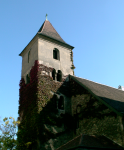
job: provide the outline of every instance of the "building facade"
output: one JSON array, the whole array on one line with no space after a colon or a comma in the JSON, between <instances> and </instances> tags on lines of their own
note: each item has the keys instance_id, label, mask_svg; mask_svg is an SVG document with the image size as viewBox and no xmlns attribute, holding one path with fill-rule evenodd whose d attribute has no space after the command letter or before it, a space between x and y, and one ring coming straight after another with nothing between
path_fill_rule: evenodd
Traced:
<instances>
[{"instance_id":1,"label":"building facade","mask_svg":"<svg viewBox=\"0 0 124 150\"><path fill-rule=\"evenodd\" d=\"M22 56L22 68L20 84L19 107L19 119L20 121L18 137L18 149L45 150L54 150L81 134L96 135L103 135L109 138L122 146L124 143L123 129L124 97L124 91L116 89L103 85L81 78L74 76L73 52L72 51L74 47L66 43L60 36L49 21L45 19L45 21L37 33L34 37L19 55Z\"/></svg>"}]
</instances>

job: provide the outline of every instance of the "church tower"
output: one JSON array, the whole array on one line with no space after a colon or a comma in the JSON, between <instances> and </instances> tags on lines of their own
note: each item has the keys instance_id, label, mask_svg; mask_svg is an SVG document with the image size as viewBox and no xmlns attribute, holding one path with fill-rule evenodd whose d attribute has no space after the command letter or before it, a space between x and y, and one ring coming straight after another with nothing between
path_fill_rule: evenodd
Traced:
<instances>
[{"instance_id":1,"label":"church tower","mask_svg":"<svg viewBox=\"0 0 124 150\"><path fill-rule=\"evenodd\" d=\"M58 76L57 78L57 74L63 77L68 75L69 74L73 75L74 73L73 68L74 70L73 60L72 51L74 47L66 43L60 36L49 21L46 19L37 33L34 37L19 55L22 56L22 71L21 75L25 80L27 83L26 78L27 74L29 77L29 73L31 69L31 68L34 64L35 60L38 60L39 64L42 64L48 67L51 67L55 69L51 75L56 80L61 80Z\"/></svg>"},{"instance_id":2,"label":"church tower","mask_svg":"<svg viewBox=\"0 0 124 150\"><path fill-rule=\"evenodd\" d=\"M17 148L19 150L58 150L73 149L82 148L79 146L89 147L90 149L93 143L93 147L99 149L99 145L102 143L106 144L113 143L108 139L110 139L117 142L122 145L124 143L123 130L123 107L124 91L119 90L111 87L96 83L92 81L74 76L73 54L72 51L74 47L66 43L60 36L48 20L46 19L42 26L34 37L19 55L22 56L22 68L20 84L19 95L19 108L18 112L19 116L18 119L20 123L18 127L17 143L18 141ZM94 135L98 135L102 141L98 143L94 142L89 142L100 139ZM103 135L109 138L107 139L100 135ZM115 142L112 147L115 148ZM84 134L84 136L79 134ZM89 136L92 134L94 136ZM110 148L110 145L107 146ZM105 144L105 148L107 147Z\"/></svg>"},{"instance_id":3,"label":"church tower","mask_svg":"<svg viewBox=\"0 0 124 150\"><path fill-rule=\"evenodd\" d=\"M18 120L21 122L19 126L18 141L18 149L22 150L23 149L29 149L33 150L40 149L44 150L49 149L53 150L65 143L70 139L72 139L72 135L65 132L67 128L68 125L63 124L63 119L68 120L67 118L71 113L71 105L69 96L67 76L69 75L74 75L73 55L72 51L74 47L66 43L60 36L49 21L46 19L39 30L33 38L19 55L22 56L22 66L19 95L19 116Z\"/></svg>"}]
</instances>

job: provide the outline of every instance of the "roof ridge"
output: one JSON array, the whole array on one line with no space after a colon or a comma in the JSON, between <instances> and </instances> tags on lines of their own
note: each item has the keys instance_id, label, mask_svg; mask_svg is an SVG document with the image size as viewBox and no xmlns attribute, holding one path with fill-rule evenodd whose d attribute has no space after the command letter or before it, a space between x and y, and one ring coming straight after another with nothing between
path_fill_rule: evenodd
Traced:
<instances>
[{"instance_id":1,"label":"roof ridge","mask_svg":"<svg viewBox=\"0 0 124 150\"><path fill-rule=\"evenodd\" d=\"M73 75L70 76L77 77L78 78L87 80L93 82L97 84L103 85L114 89L119 90L123 92L124 92L123 90L115 88L116 87L113 87L103 84L90 80L83 78Z\"/></svg>"},{"instance_id":2,"label":"roof ridge","mask_svg":"<svg viewBox=\"0 0 124 150\"><path fill-rule=\"evenodd\" d=\"M57 148L57 150L61 148L69 143L73 141L81 136L83 136L81 135L83 134L79 135L70 140L66 143Z\"/></svg>"},{"instance_id":3,"label":"roof ridge","mask_svg":"<svg viewBox=\"0 0 124 150\"><path fill-rule=\"evenodd\" d=\"M41 33L43 30L45 26L46 22L46 19L40 28L37 33ZM40 30L41 30L41 31L40 32Z\"/></svg>"},{"instance_id":4,"label":"roof ridge","mask_svg":"<svg viewBox=\"0 0 124 150\"><path fill-rule=\"evenodd\" d=\"M45 20L42 28L41 31L42 32L46 23L46 20Z\"/></svg>"}]
</instances>

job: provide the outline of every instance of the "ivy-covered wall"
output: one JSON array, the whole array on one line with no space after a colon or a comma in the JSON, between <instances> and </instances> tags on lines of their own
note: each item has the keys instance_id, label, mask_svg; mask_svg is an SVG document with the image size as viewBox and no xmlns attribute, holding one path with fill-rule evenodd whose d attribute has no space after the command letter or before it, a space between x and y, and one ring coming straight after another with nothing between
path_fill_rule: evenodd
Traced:
<instances>
[{"instance_id":1,"label":"ivy-covered wall","mask_svg":"<svg viewBox=\"0 0 124 150\"><path fill-rule=\"evenodd\" d=\"M78 84L72 79L71 78L70 84L72 96L71 100L72 108L72 114L74 117L76 122L75 127L74 133L74 137L75 137L81 134L80 133L92 135L104 135L117 143L121 145L123 145L122 140L123 133L120 127L122 125L120 121L122 118L123 117L119 116L114 112L102 103L102 102L98 100L93 96L86 90Z\"/></svg>"},{"instance_id":2,"label":"ivy-covered wall","mask_svg":"<svg viewBox=\"0 0 124 150\"><path fill-rule=\"evenodd\" d=\"M27 85L24 80L25 79L21 79L20 84L19 112L19 120L22 122L19 126L18 141L18 150L26 149L35 150L39 149L46 150L53 150L68 142L70 140L82 133L85 134L102 134L122 145L122 140L123 136L120 128L120 122L121 118L115 113L107 107L100 101L93 96L85 89L73 80L68 76L63 78L61 83L52 79L52 72L53 68L47 67L41 64L37 61L36 61L30 72L30 81ZM61 114L57 106L59 99L56 99L56 95L63 95L64 99L64 110Z\"/></svg>"},{"instance_id":3,"label":"ivy-covered wall","mask_svg":"<svg viewBox=\"0 0 124 150\"><path fill-rule=\"evenodd\" d=\"M18 148L19 150L26 149L43 149L41 150L50 149L55 149L64 144L69 140L72 139L73 133L70 129L71 123L69 119L71 118L71 107L69 91L69 82L66 82L64 78L63 77L63 82L58 82L53 80L51 76L51 75L53 68L47 67L41 64L40 65L38 61L35 61L35 63L30 72L30 82L26 85L24 79L21 79L20 84L20 89L19 110L19 119L21 122L20 126L19 124L18 143ZM64 95L65 107L65 113L60 115L56 106L57 105L54 93L56 93Z\"/></svg>"}]
</instances>

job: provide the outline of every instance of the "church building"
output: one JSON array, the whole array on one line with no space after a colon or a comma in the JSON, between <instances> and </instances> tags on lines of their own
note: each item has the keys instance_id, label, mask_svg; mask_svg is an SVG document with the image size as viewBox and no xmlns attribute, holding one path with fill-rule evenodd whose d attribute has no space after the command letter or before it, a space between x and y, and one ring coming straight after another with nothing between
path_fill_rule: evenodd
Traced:
<instances>
[{"instance_id":1,"label":"church building","mask_svg":"<svg viewBox=\"0 0 124 150\"><path fill-rule=\"evenodd\" d=\"M19 116L18 120L21 122L18 128L19 130L17 138L18 142L18 149L20 150L24 149L37 150L60 150L75 149L73 150L82 149L110 149L123 149L124 143L124 91L104 85L85 79L74 76L74 71L75 67L73 61L73 51L74 47L66 43L60 36L54 28L47 18L44 22L41 27L33 38L18 56L22 56L22 65L20 85L19 94L19 110L18 112Z\"/></svg>"}]
</instances>

